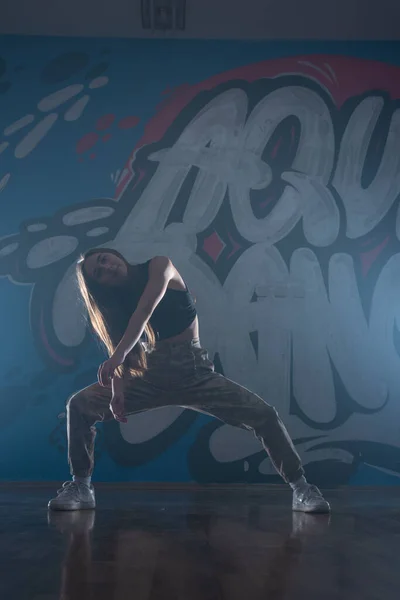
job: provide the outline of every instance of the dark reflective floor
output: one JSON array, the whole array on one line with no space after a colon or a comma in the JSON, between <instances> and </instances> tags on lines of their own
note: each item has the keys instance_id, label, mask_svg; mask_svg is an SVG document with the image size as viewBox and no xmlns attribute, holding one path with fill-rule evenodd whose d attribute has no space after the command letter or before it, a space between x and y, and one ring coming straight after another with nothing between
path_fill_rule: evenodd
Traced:
<instances>
[{"instance_id":1,"label":"dark reflective floor","mask_svg":"<svg viewBox=\"0 0 400 600\"><path fill-rule=\"evenodd\" d=\"M98 508L96 512L47 514L46 503L54 490L20 488L12 491L0 489L0 598L10 600L95 600L162 600L166 599L205 600L295 600L398 599L400 595L400 489L352 490L327 493L335 510L332 517L291 514L289 491L267 489L183 491L144 491L98 489Z\"/></svg>"}]
</instances>

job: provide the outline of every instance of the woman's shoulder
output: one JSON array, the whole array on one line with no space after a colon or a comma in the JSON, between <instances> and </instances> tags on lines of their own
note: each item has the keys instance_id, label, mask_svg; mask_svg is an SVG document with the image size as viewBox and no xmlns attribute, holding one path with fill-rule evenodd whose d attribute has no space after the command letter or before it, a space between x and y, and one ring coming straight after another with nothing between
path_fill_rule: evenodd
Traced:
<instances>
[{"instance_id":1,"label":"woman's shoulder","mask_svg":"<svg viewBox=\"0 0 400 600\"><path fill-rule=\"evenodd\" d=\"M154 256L145 262L141 263L135 265L138 275L143 277L147 279L150 277L164 277L168 276L170 278L172 277L176 270L168 256Z\"/></svg>"},{"instance_id":2,"label":"woman's shoulder","mask_svg":"<svg viewBox=\"0 0 400 600\"><path fill-rule=\"evenodd\" d=\"M170 275L176 270L170 258L166 256L156 256L148 261L151 274L157 274L164 275L168 274Z\"/></svg>"},{"instance_id":3,"label":"woman's shoulder","mask_svg":"<svg viewBox=\"0 0 400 600\"><path fill-rule=\"evenodd\" d=\"M164 255L157 255L153 257L148 261L147 262L152 265L156 265L161 267L163 266L167 266L172 263L171 259L168 257Z\"/></svg>"}]
</instances>

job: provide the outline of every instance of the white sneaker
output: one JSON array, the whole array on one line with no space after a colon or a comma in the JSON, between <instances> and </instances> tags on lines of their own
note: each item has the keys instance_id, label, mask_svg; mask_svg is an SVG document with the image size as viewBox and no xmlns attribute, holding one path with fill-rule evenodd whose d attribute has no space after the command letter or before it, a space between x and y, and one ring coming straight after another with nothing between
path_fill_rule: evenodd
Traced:
<instances>
[{"instance_id":1,"label":"white sneaker","mask_svg":"<svg viewBox=\"0 0 400 600\"><path fill-rule=\"evenodd\" d=\"M295 490L293 494L293 503L292 507L294 511L309 513L329 513L331 509L329 503L324 498L319 489L313 485L307 484L299 490Z\"/></svg>"},{"instance_id":2,"label":"white sneaker","mask_svg":"<svg viewBox=\"0 0 400 600\"><path fill-rule=\"evenodd\" d=\"M90 510L96 507L94 489L92 485L89 487L82 483L71 481L63 484L62 488L57 493L57 497L51 500L48 504L48 508L51 510L67 511L82 510Z\"/></svg>"}]
</instances>

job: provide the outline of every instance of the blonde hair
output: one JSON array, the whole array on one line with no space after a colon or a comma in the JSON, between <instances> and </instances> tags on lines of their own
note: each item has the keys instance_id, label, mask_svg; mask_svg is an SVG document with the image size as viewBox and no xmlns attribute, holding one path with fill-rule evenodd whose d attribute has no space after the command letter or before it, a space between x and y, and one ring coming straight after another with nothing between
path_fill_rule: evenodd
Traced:
<instances>
[{"instance_id":1,"label":"blonde hair","mask_svg":"<svg viewBox=\"0 0 400 600\"><path fill-rule=\"evenodd\" d=\"M84 267L86 259L90 256L101 252L114 254L124 261L128 268L128 274L131 266L120 253L114 250L105 248L94 248L85 253L78 261L76 271L79 290L85 305L91 326L108 353L111 357L125 331L131 316L144 289L144 284L141 289L134 289L128 285L121 288L101 284L88 275ZM117 374L122 377L126 369L134 376L142 376L147 368L147 361L146 352L140 340L130 352L125 361L117 370ZM150 323L146 323L145 330L147 350L151 351L155 344L155 335Z\"/></svg>"}]
</instances>

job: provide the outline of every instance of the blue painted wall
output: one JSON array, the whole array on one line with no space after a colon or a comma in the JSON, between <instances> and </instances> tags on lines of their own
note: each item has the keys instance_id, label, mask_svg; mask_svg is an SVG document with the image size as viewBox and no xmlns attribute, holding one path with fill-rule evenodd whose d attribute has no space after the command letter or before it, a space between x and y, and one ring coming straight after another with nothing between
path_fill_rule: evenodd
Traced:
<instances>
[{"instance_id":1,"label":"blue painted wall","mask_svg":"<svg viewBox=\"0 0 400 600\"><path fill-rule=\"evenodd\" d=\"M217 368L275 404L293 436L311 477L319 483L397 483L400 470L400 367L398 353L399 227L396 223L400 189L400 130L398 118L400 45L392 43L269 43L67 39L2 37L0 71L0 305L0 479L5 480L50 480L67 478L64 408L68 395L94 381L102 353L85 332L70 270L80 252L94 245L113 245L138 261L163 251L175 260L197 295L204 343L215 357ZM131 420L123 431L115 422L99 430L96 479L108 481L278 481L253 437L195 413L166 410Z\"/></svg>"}]
</instances>

